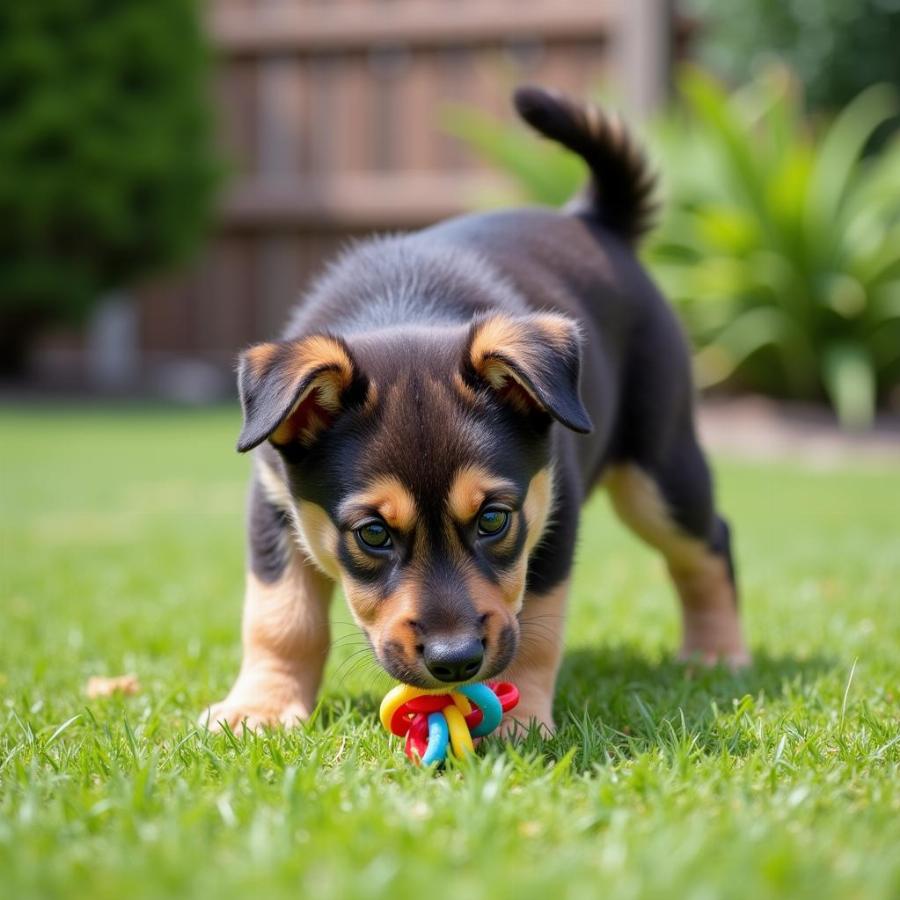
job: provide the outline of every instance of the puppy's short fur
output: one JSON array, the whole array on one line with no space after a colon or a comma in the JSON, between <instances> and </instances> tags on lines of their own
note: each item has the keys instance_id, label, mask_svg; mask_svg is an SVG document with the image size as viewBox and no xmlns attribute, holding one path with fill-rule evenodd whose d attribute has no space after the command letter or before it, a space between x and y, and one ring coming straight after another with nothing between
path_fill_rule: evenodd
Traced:
<instances>
[{"instance_id":1,"label":"puppy's short fur","mask_svg":"<svg viewBox=\"0 0 900 900\"><path fill-rule=\"evenodd\" d=\"M249 557L241 671L228 697L205 712L204 722L246 727L304 719L313 708L329 644L327 603L337 581L381 665L397 679L425 687L503 675L517 681L523 698L517 716L553 729L552 704L580 506L595 485L604 484L622 521L663 554L680 596L684 621L683 656L740 664L748 659L740 628L727 525L715 512L710 474L695 435L689 355L675 317L635 258L634 245L651 223L653 178L640 152L619 121L541 89L523 88L515 94L518 111L534 128L582 156L593 175L588 190L564 211L527 209L463 216L413 234L370 240L347 251L308 292L279 341L253 346L240 357L239 384L245 420L237 449L255 452L249 509Z\"/></svg>"}]
</instances>

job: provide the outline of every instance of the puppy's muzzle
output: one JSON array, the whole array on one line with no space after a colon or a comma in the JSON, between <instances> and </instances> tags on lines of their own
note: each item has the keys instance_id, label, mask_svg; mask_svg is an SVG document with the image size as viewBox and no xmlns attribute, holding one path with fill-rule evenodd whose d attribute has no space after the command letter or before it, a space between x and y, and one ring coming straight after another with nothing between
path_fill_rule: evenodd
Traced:
<instances>
[{"instance_id":1,"label":"puppy's muzzle","mask_svg":"<svg viewBox=\"0 0 900 900\"><path fill-rule=\"evenodd\" d=\"M449 683L466 681L476 676L480 670L484 659L484 641L473 637L455 637L451 638L436 638L427 642L422 650L423 661L430 674L439 681Z\"/></svg>"}]
</instances>

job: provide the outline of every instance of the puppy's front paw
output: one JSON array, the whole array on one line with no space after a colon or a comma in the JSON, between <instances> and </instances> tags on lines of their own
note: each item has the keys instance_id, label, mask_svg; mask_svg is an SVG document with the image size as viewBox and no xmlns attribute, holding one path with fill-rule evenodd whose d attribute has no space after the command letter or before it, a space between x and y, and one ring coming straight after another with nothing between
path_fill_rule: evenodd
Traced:
<instances>
[{"instance_id":1,"label":"puppy's front paw","mask_svg":"<svg viewBox=\"0 0 900 900\"><path fill-rule=\"evenodd\" d=\"M293 727L309 718L312 706L302 699L297 683L288 678L249 676L242 675L224 700L209 707L200 715L199 724L214 732L222 731L225 724L235 732L254 731L267 727Z\"/></svg>"}]
</instances>

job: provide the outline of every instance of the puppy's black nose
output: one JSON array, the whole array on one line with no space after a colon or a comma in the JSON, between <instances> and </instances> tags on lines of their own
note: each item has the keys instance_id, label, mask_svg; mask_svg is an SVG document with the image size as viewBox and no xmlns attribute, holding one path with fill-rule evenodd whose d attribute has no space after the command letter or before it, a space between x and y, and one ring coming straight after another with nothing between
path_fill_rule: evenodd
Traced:
<instances>
[{"instance_id":1,"label":"puppy's black nose","mask_svg":"<svg viewBox=\"0 0 900 900\"><path fill-rule=\"evenodd\" d=\"M437 639L426 644L423 651L423 659L430 673L437 679L444 682L461 682L474 677L478 672L483 661L484 649L481 640L474 638L460 638L458 639Z\"/></svg>"}]
</instances>

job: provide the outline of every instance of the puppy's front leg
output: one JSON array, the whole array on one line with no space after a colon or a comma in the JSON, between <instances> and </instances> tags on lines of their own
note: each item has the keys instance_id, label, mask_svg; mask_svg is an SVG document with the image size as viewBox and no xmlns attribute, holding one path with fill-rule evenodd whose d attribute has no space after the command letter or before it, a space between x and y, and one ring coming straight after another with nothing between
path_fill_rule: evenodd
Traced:
<instances>
[{"instance_id":1,"label":"puppy's front leg","mask_svg":"<svg viewBox=\"0 0 900 900\"><path fill-rule=\"evenodd\" d=\"M248 573L242 628L243 658L239 674L227 698L204 711L200 722L217 731L225 721L233 729L254 729L268 725L292 725L309 717L314 707L330 643L328 612L333 583L308 561L290 537L284 516L257 493L251 497L250 524L250 569Z\"/></svg>"},{"instance_id":2,"label":"puppy's front leg","mask_svg":"<svg viewBox=\"0 0 900 900\"><path fill-rule=\"evenodd\" d=\"M530 593L526 595L520 619L520 647L514 661L501 677L516 684L520 693L520 701L501 726L501 734L513 736L524 733L533 722L547 735L554 733L553 706L556 682L562 656L565 618L569 584L567 580L544 594Z\"/></svg>"}]
</instances>

